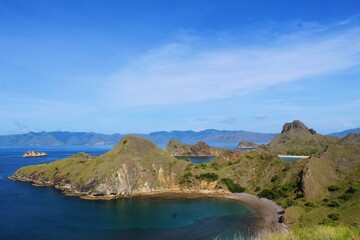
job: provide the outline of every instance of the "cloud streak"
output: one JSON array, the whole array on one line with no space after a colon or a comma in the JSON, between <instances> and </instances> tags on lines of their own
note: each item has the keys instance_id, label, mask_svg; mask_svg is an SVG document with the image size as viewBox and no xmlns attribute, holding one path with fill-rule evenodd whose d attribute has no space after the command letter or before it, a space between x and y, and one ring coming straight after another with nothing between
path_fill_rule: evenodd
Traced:
<instances>
[{"instance_id":1,"label":"cloud streak","mask_svg":"<svg viewBox=\"0 0 360 240\"><path fill-rule=\"evenodd\" d=\"M203 118L198 118L197 121L204 122L216 122L228 124L232 124L237 123L235 122L239 119L236 117L201 117Z\"/></svg>"},{"instance_id":2,"label":"cloud streak","mask_svg":"<svg viewBox=\"0 0 360 240\"><path fill-rule=\"evenodd\" d=\"M359 65L360 47L360 28L351 28L330 33L324 32L320 37L316 34L307 34L303 32L289 36L282 36L275 39L265 47L235 45L224 48L218 48L213 46L199 47L201 40L196 41L166 44L147 53L135 59L110 78L110 86L106 93L110 97L111 101L126 107L153 105L180 104L215 99L240 96L249 92L267 88L274 85L305 78L320 76L350 68Z\"/></svg>"}]
</instances>

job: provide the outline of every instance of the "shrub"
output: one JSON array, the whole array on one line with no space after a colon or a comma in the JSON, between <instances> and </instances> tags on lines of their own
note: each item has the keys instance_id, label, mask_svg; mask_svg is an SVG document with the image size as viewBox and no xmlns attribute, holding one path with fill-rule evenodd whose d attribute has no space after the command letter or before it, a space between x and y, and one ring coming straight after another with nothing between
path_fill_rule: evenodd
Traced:
<instances>
[{"instance_id":1,"label":"shrub","mask_svg":"<svg viewBox=\"0 0 360 240\"><path fill-rule=\"evenodd\" d=\"M294 205L295 205L295 200L289 198L287 199L286 199L285 203L286 207L290 207Z\"/></svg>"},{"instance_id":2,"label":"shrub","mask_svg":"<svg viewBox=\"0 0 360 240\"><path fill-rule=\"evenodd\" d=\"M338 198L345 201L346 201L350 199L352 196L350 193L345 193Z\"/></svg>"},{"instance_id":3,"label":"shrub","mask_svg":"<svg viewBox=\"0 0 360 240\"><path fill-rule=\"evenodd\" d=\"M261 189L260 185L259 187L258 185L255 189L256 192L260 191Z\"/></svg>"},{"instance_id":4,"label":"shrub","mask_svg":"<svg viewBox=\"0 0 360 240\"><path fill-rule=\"evenodd\" d=\"M335 185L332 185L328 187L328 190L331 192L338 191L339 189L339 187Z\"/></svg>"},{"instance_id":5,"label":"shrub","mask_svg":"<svg viewBox=\"0 0 360 240\"><path fill-rule=\"evenodd\" d=\"M348 190L347 189L345 193L350 193L351 194L356 192L356 188L355 188L352 186L350 186Z\"/></svg>"},{"instance_id":6,"label":"shrub","mask_svg":"<svg viewBox=\"0 0 360 240\"><path fill-rule=\"evenodd\" d=\"M183 184L187 182L190 182L189 178L193 175L189 172L185 172L181 180L180 179L180 184Z\"/></svg>"},{"instance_id":7,"label":"shrub","mask_svg":"<svg viewBox=\"0 0 360 240\"><path fill-rule=\"evenodd\" d=\"M280 176L276 175L272 177L271 182L274 182L280 178L278 177Z\"/></svg>"},{"instance_id":8,"label":"shrub","mask_svg":"<svg viewBox=\"0 0 360 240\"><path fill-rule=\"evenodd\" d=\"M211 165L215 170L219 170L219 167L217 163L213 162L212 161Z\"/></svg>"},{"instance_id":9,"label":"shrub","mask_svg":"<svg viewBox=\"0 0 360 240\"><path fill-rule=\"evenodd\" d=\"M331 219L326 219L322 220L319 224L319 225L334 226L336 225L335 221Z\"/></svg>"},{"instance_id":10,"label":"shrub","mask_svg":"<svg viewBox=\"0 0 360 240\"><path fill-rule=\"evenodd\" d=\"M334 208L339 206L340 205L338 201L334 199L332 199L328 201L328 206Z\"/></svg>"},{"instance_id":11,"label":"shrub","mask_svg":"<svg viewBox=\"0 0 360 240\"><path fill-rule=\"evenodd\" d=\"M280 198L280 196L278 192L273 189L264 189L257 195L260 197L266 198L270 199L275 200L279 198Z\"/></svg>"},{"instance_id":12,"label":"shrub","mask_svg":"<svg viewBox=\"0 0 360 240\"><path fill-rule=\"evenodd\" d=\"M328 215L328 219L329 218L333 220L336 221L340 219L340 217L339 213L332 213Z\"/></svg>"},{"instance_id":13,"label":"shrub","mask_svg":"<svg viewBox=\"0 0 360 240\"><path fill-rule=\"evenodd\" d=\"M205 173L201 174L195 177L198 179L201 179L209 181L216 181L218 179L218 175L215 173Z\"/></svg>"},{"instance_id":14,"label":"shrub","mask_svg":"<svg viewBox=\"0 0 360 240\"><path fill-rule=\"evenodd\" d=\"M315 202L311 200L307 200L304 205L308 207L315 207L316 205L316 203Z\"/></svg>"},{"instance_id":15,"label":"shrub","mask_svg":"<svg viewBox=\"0 0 360 240\"><path fill-rule=\"evenodd\" d=\"M234 183L232 179L226 178L222 178L221 181L226 184L226 185L231 192L244 192L245 190L245 188L236 183Z\"/></svg>"},{"instance_id":16,"label":"shrub","mask_svg":"<svg viewBox=\"0 0 360 240\"><path fill-rule=\"evenodd\" d=\"M203 170L204 169L207 167L207 163L201 163L200 166Z\"/></svg>"}]
</instances>

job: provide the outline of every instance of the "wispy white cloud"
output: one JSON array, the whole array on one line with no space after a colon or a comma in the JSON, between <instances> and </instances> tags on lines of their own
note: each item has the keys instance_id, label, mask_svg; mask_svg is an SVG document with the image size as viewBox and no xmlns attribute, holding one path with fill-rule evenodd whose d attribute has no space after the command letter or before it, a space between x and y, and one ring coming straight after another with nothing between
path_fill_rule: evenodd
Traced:
<instances>
[{"instance_id":1,"label":"wispy white cloud","mask_svg":"<svg viewBox=\"0 0 360 240\"><path fill-rule=\"evenodd\" d=\"M236 123L236 122L238 119L238 117L200 117L202 118L198 118L197 121L204 122L218 122L228 124L232 124Z\"/></svg>"},{"instance_id":2,"label":"wispy white cloud","mask_svg":"<svg viewBox=\"0 0 360 240\"><path fill-rule=\"evenodd\" d=\"M356 66L360 64L360 28L350 28L350 29L328 32L306 34L302 33L270 40L266 47L260 46L247 47L240 44L218 48L214 46L201 46L201 40L169 43L153 50L135 59L111 77L106 94L113 102L126 107L150 105L176 104L238 96L254 91L285 82L324 75Z\"/></svg>"},{"instance_id":3,"label":"wispy white cloud","mask_svg":"<svg viewBox=\"0 0 360 240\"><path fill-rule=\"evenodd\" d=\"M269 117L265 114L256 114L255 117L257 119L265 119Z\"/></svg>"}]
</instances>

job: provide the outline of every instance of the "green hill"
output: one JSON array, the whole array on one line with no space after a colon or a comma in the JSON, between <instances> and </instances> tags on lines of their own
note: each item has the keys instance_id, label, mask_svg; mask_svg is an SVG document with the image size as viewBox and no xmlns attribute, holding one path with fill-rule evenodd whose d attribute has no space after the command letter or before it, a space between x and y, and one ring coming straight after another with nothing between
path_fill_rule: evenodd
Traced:
<instances>
[{"instance_id":1,"label":"green hill","mask_svg":"<svg viewBox=\"0 0 360 240\"><path fill-rule=\"evenodd\" d=\"M291 123L287 123L285 124L281 133L276 135L274 139L269 143L269 150L275 154L290 155L304 155L309 156L323 151L329 144L333 144L338 142L339 138L330 136L326 136L318 134L312 129L307 128L303 123L298 120L295 120Z\"/></svg>"},{"instance_id":2,"label":"green hill","mask_svg":"<svg viewBox=\"0 0 360 240\"><path fill-rule=\"evenodd\" d=\"M179 173L183 172L189 163L183 161L179 161L165 153L153 143L143 138L128 135L121 140L112 150L98 157L93 157L89 155L82 153L77 154L66 159L40 165L24 167L16 171L12 178L17 180L32 181L40 185L54 185L59 188L71 193L77 193L84 196L103 196L112 197L123 196L167 189L176 189L180 180Z\"/></svg>"}]
</instances>

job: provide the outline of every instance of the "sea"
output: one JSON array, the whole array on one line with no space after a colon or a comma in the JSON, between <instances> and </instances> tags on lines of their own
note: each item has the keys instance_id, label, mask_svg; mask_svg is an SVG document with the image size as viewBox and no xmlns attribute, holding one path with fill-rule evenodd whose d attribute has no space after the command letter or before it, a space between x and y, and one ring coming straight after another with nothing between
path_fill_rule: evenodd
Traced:
<instances>
[{"instance_id":1,"label":"sea","mask_svg":"<svg viewBox=\"0 0 360 240\"><path fill-rule=\"evenodd\" d=\"M240 235L247 237L252 234L260 218L260 214L247 206L233 200L209 198L188 199L166 198L130 198L107 201L88 201L73 197L66 196L58 190L51 187L36 187L28 183L8 180L8 176L12 175L17 169L23 166L45 163L65 158L79 152L85 152L95 156L101 155L113 146L60 146L58 147L0 147L0 211L1 215L0 222L0 240L21 239L28 240L55 239L84 239L88 240L97 239L167 239L231 239ZM21 158L22 154L28 150L43 151L47 152L49 156L36 158Z\"/></svg>"}]
</instances>

